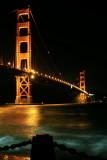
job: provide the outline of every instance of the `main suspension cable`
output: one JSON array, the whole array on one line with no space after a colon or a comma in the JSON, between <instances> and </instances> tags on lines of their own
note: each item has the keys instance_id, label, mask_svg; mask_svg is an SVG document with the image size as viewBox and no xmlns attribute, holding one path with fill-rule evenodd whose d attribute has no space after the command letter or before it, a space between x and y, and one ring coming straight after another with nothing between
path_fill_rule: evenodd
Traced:
<instances>
[{"instance_id":1,"label":"main suspension cable","mask_svg":"<svg viewBox=\"0 0 107 160\"><path fill-rule=\"evenodd\" d=\"M48 55L48 56L52 63L55 69L59 76L60 73L59 70L56 65L52 57L51 57L47 48L41 35L36 22L33 15L32 11L30 10L31 15L34 23L36 27L40 37L42 41L45 48L46 52ZM46 64L45 61L44 63ZM51 72L52 72L52 71L51 70ZM54 75L54 74L53 73L53 75Z\"/></svg>"}]
</instances>

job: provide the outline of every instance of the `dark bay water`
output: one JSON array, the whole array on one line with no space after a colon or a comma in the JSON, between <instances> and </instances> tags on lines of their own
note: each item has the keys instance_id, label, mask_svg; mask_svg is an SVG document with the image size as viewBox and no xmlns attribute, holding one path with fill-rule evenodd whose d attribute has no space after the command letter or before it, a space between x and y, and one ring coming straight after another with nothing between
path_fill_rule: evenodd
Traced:
<instances>
[{"instance_id":1,"label":"dark bay water","mask_svg":"<svg viewBox=\"0 0 107 160\"><path fill-rule=\"evenodd\" d=\"M90 155L95 155L102 158L107 158L107 104L99 103L100 104L94 103L87 104L56 104L50 105L52 104L44 105L6 105L0 106L0 147L13 144L19 143L30 139L37 134L44 133L52 135L54 140L55 141L60 144L64 144L68 147L72 147L76 149L80 152L81 151L85 152ZM27 144L27 146L20 148L15 149L0 153L0 160L29 160L31 146ZM64 159L64 156L62 152L58 155L56 150L57 160Z\"/></svg>"}]
</instances>

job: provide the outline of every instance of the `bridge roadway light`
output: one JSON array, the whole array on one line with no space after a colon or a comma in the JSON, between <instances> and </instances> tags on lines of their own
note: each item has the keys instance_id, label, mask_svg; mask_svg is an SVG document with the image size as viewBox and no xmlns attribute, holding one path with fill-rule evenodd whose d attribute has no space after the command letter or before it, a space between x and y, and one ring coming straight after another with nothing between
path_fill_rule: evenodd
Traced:
<instances>
[{"instance_id":1,"label":"bridge roadway light","mask_svg":"<svg viewBox=\"0 0 107 160\"><path fill-rule=\"evenodd\" d=\"M22 69L25 71L27 71L27 68Z\"/></svg>"},{"instance_id":2,"label":"bridge roadway light","mask_svg":"<svg viewBox=\"0 0 107 160\"><path fill-rule=\"evenodd\" d=\"M11 64L11 62L8 62L7 65L10 66Z\"/></svg>"},{"instance_id":3,"label":"bridge roadway light","mask_svg":"<svg viewBox=\"0 0 107 160\"><path fill-rule=\"evenodd\" d=\"M31 76L31 79L34 79L35 77L35 75L33 73Z\"/></svg>"},{"instance_id":4,"label":"bridge roadway light","mask_svg":"<svg viewBox=\"0 0 107 160\"><path fill-rule=\"evenodd\" d=\"M73 88L72 84L71 86L71 90Z\"/></svg>"},{"instance_id":5,"label":"bridge roadway light","mask_svg":"<svg viewBox=\"0 0 107 160\"><path fill-rule=\"evenodd\" d=\"M41 74L37 71L34 73L33 74L39 75Z\"/></svg>"}]
</instances>

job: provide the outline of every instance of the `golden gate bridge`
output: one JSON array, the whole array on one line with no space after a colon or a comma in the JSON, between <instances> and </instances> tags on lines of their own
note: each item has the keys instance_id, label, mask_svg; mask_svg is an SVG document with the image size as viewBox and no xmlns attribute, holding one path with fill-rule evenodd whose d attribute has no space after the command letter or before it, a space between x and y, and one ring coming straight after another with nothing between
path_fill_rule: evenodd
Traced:
<instances>
[{"instance_id":1,"label":"golden gate bridge","mask_svg":"<svg viewBox=\"0 0 107 160\"><path fill-rule=\"evenodd\" d=\"M14 72L14 76L16 77L16 98L15 103L27 103L27 104L32 102L32 98L31 87L32 79L36 81L36 77L39 76L61 84L63 84L67 86L72 90L72 88L74 88L79 91L81 96L86 98L88 96L88 92L85 89L85 73L84 71L80 72L80 85L79 87L73 84L63 80L54 76L54 74L50 75L46 73L42 73L37 71L34 59L33 60L32 49L32 43L34 46L35 42L31 42L33 41L31 30L31 17L39 33L41 39L42 39L32 12L30 8L30 6L29 5L27 9L22 9L20 10L18 9L12 12L15 12L17 16L16 29L16 52L14 56L15 58L15 60L13 60L13 64L10 63L12 62L7 62L7 68L5 65L5 70L10 70L8 71ZM1 63L0 68L2 68L4 64L2 60ZM43 40L42 41L44 44Z\"/></svg>"}]
</instances>

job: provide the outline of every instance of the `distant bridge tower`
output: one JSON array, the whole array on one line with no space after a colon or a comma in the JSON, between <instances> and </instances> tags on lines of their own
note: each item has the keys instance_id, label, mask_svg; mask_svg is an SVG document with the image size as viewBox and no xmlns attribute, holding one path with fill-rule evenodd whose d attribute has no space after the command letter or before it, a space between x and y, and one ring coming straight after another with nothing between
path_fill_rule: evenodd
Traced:
<instances>
[{"instance_id":1,"label":"distant bridge tower","mask_svg":"<svg viewBox=\"0 0 107 160\"><path fill-rule=\"evenodd\" d=\"M80 90L81 88L84 92L85 90L85 71L81 71L83 72L80 72Z\"/></svg>"},{"instance_id":2,"label":"distant bridge tower","mask_svg":"<svg viewBox=\"0 0 107 160\"><path fill-rule=\"evenodd\" d=\"M16 53L15 68L18 69L23 70L28 72L30 71L32 67L31 66L31 38L30 21L30 7L26 8L28 9L17 10L17 16L16 33ZM30 103L32 99L31 92L30 81L30 77L28 75L25 75L21 76L16 76L16 98L15 103Z\"/></svg>"},{"instance_id":3,"label":"distant bridge tower","mask_svg":"<svg viewBox=\"0 0 107 160\"><path fill-rule=\"evenodd\" d=\"M81 71L83 72L80 72L80 89L84 91L85 91L85 71ZM83 103L87 101L87 95L85 93L81 92L77 97L77 101L80 103Z\"/></svg>"}]
</instances>

